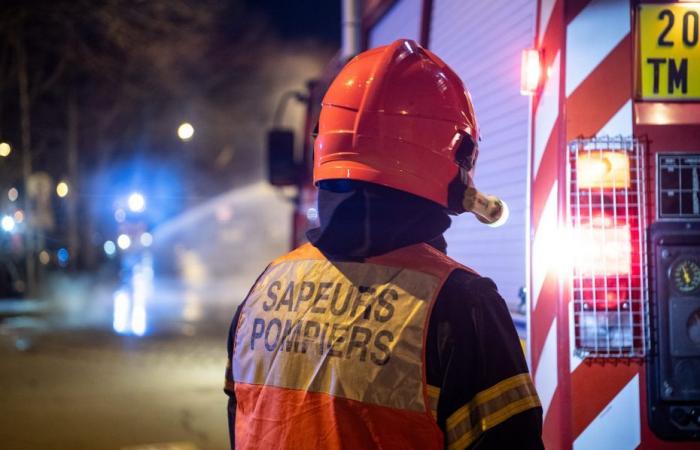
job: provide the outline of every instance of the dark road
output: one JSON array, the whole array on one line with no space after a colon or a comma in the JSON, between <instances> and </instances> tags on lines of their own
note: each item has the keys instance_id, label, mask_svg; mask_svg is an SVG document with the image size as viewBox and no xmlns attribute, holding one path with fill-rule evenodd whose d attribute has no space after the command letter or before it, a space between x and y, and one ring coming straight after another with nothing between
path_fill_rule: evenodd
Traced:
<instances>
[{"instance_id":1,"label":"dark road","mask_svg":"<svg viewBox=\"0 0 700 450\"><path fill-rule=\"evenodd\" d=\"M221 390L225 360L225 329L222 337L162 337L146 339L91 331L48 333L37 339L29 352L18 352L6 341L1 342L0 405L4 418L0 423L0 439L5 450L142 449L197 450L226 448L228 443L224 395Z\"/></svg>"}]
</instances>

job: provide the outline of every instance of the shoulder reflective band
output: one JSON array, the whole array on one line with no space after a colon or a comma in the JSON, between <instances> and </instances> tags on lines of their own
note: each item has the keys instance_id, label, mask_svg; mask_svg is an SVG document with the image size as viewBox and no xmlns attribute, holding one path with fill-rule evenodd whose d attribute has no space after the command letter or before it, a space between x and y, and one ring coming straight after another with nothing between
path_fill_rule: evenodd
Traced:
<instances>
[{"instance_id":1,"label":"shoulder reflective band","mask_svg":"<svg viewBox=\"0 0 700 450\"><path fill-rule=\"evenodd\" d=\"M437 420L437 411L439 402L439 398L441 389L435 386L431 385L426 385L427 395L429 408L432 415L435 420Z\"/></svg>"},{"instance_id":2,"label":"shoulder reflective band","mask_svg":"<svg viewBox=\"0 0 700 450\"><path fill-rule=\"evenodd\" d=\"M235 339L233 373L235 382L264 385L322 393L373 404L407 410L426 412L422 376L423 335L429 304L439 287L440 279L432 275L401 268L359 263L331 263L325 260L287 260L268 268L249 295L242 311Z\"/></svg>"}]
</instances>

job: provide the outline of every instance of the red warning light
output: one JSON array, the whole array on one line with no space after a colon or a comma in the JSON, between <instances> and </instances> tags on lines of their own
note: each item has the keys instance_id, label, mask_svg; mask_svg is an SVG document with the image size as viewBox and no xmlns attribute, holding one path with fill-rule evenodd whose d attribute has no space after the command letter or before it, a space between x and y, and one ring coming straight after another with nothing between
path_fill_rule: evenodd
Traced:
<instances>
[{"instance_id":1,"label":"red warning light","mask_svg":"<svg viewBox=\"0 0 700 450\"><path fill-rule=\"evenodd\" d=\"M521 58L521 78L520 89L521 95L531 96L535 94L540 84L541 78L541 67L540 54L537 49L527 49L522 51Z\"/></svg>"},{"instance_id":2,"label":"red warning light","mask_svg":"<svg viewBox=\"0 0 700 450\"><path fill-rule=\"evenodd\" d=\"M571 257L570 274L576 352L580 355L610 358L643 356L647 348L647 300L644 293L644 244L645 217L643 144L634 139L604 136L599 138L573 140L568 144L569 160L567 175L568 215L568 253Z\"/></svg>"},{"instance_id":3,"label":"red warning light","mask_svg":"<svg viewBox=\"0 0 700 450\"><path fill-rule=\"evenodd\" d=\"M586 277L624 275L631 272L632 244L629 224L613 225L611 218L599 218L590 223L572 228L571 240L572 258L576 275Z\"/></svg>"},{"instance_id":4,"label":"red warning light","mask_svg":"<svg viewBox=\"0 0 700 450\"><path fill-rule=\"evenodd\" d=\"M595 310L626 310L629 306L630 288L625 278L620 279L618 284L615 279L596 278L598 279L585 279L581 285L583 296L583 309L588 311Z\"/></svg>"}]
</instances>

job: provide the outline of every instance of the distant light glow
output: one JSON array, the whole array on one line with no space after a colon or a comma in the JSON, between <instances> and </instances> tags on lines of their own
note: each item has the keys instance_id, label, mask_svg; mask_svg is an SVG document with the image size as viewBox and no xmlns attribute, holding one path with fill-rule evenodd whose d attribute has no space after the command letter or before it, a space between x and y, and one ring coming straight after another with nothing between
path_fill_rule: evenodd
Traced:
<instances>
[{"instance_id":1,"label":"distant light glow","mask_svg":"<svg viewBox=\"0 0 700 450\"><path fill-rule=\"evenodd\" d=\"M68 182L62 181L58 183L56 187L56 191L57 195L61 198L63 198L67 196L69 192L69 187L67 183Z\"/></svg>"},{"instance_id":2,"label":"distant light glow","mask_svg":"<svg viewBox=\"0 0 700 450\"><path fill-rule=\"evenodd\" d=\"M522 95L533 96L538 88L540 83L541 73L541 68L540 55L538 49L527 49L522 51L521 60L521 74L520 91Z\"/></svg>"},{"instance_id":3,"label":"distant light glow","mask_svg":"<svg viewBox=\"0 0 700 450\"><path fill-rule=\"evenodd\" d=\"M145 209L146 203L144 196L138 192L134 192L129 196L128 201L128 206L131 211L136 213L141 212Z\"/></svg>"},{"instance_id":4,"label":"distant light glow","mask_svg":"<svg viewBox=\"0 0 700 450\"><path fill-rule=\"evenodd\" d=\"M120 208L115 211L114 216L115 220L119 223L121 223L125 221L126 217L126 212L121 208Z\"/></svg>"},{"instance_id":5,"label":"distant light glow","mask_svg":"<svg viewBox=\"0 0 700 450\"><path fill-rule=\"evenodd\" d=\"M216 209L215 213L217 220L221 223L225 223L230 221L233 215L233 212L230 206L226 205L222 205Z\"/></svg>"},{"instance_id":6,"label":"distant light glow","mask_svg":"<svg viewBox=\"0 0 700 450\"><path fill-rule=\"evenodd\" d=\"M127 250L131 245L131 238L126 234L122 234L118 236L117 243L118 247L123 250Z\"/></svg>"},{"instance_id":7,"label":"distant light glow","mask_svg":"<svg viewBox=\"0 0 700 450\"><path fill-rule=\"evenodd\" d=\"M6 142L1 142L0 145L0 157L5 157L9 156L12 150L10 145Z\"/></svg>"},{"instance_id":8,"label":"distant light glow","mask_svg":"<svg viewBox=\"0 0 700 450\"><path fill-rule=\"evenodd\" d=\"M8 215L4 215L0 221L0 225L4 231L9 233L13 231L15 227L15 222L14 218Z\"/></svg>"},{"instance_id":9,"label":"distant light glow","mask_svg":"<svg viewBox=\"0 0 700 450\"><path fill-rule=\"evenodd\" d=\"M130 283L116 291L113 296L114 305L113 312L113 327L114 331L120 334L129 334L137 336L142 336L147 333L148 319L147 303L153 292L153 277L152 260L145 256L141 261L133 266L133 271Z\"/></svg>"},{"instance_id":10,"label":"distant light glow","mask_svg":"<svg viewBox=\"0 0 700 450\"><path fill-rule=\"evenodd\" d=\"M311 222L315 222L319 217L318 211L317 209L312 207L313 208L308 208L306 214L307 219Z\"/></svg>"},{"instance_id":11,"label":"distant light glow","mask_svg":"<svg viewBox=\"0 0 700 450\"><path fill-rule=\"evenodd\" d=\"M112 256L115 254L116 250L116 246L114 242L110 240L106 240L103 246L104 251L107 256Z\"/></svg>"},{"instance_id":12,"label":"distant light glow","mask_svg":"<svg viewBox=\"0 0 700 450\"><path fill-rule=\"evenodd\" d=\"M67 264L69 260L69 253L67 249L65 248L60 248L57 252L57 258L59 265L63 266L67 265Z\"/></svg>"},{"instance_id":13,"label":"distant light glow","mask_svg":"<svg viewBox=\"0 0 700 450\"><path fill-rule=\"evenodd\" d=\"M189 322L196 322L202 319L203 315L203 308L201 296L197 292L196 290L189 290L185 291L184 298L185 303L182 312L182 317L184 321Z\"/></svg>"},{"instance_id":14,"label":"distant light glow","mask_svg":"<svg viewBox=\"0 0 700 450\"><path fill-rule=\"evenodd\" d=\"M15 188L13 187L8 190L8 198L10 202L15 202L18 198L18 190Z\"/></svg>"},{"instance_id":15,"label":"distant light glow","mask_svg":"<svg viewBox=\"0 0 700 450\"><path fill-rule=\"evenodd\" d=\"M126 333L129 323L129 315L131 307L131 300L129 294L123 290L118 290L113 297L113 329L118 333Z\"/></svg>"},{"instance_id":16,"label":"distant light glow","mask_svg":"<svg viewBox=\"0 0 700 450\"><path fill-rule=\"evenodd\" d=\"M153 241L153 237L150 233L146 232L145 232L141 234L140 238L140 242L143 247L149 247L152 245Z\"/></svg>"},{"instance_id":17,"label":"distant light glow","mask_svg":"<svg viewBox=\"0 0 700 450\"><path fill-rule=\"evenodd\" d=\"M22 223L24 220L24 212L21 210L16 210L13 216L16 223Z\"/></svg>"},{"instance_id":18,"label":"distant light glow","mask_svg":"<svg viewBox=\"0 0 700 450\"><path fill-rule=\"evenodd\" d=\"M184 141L189 141L193 136L195 131L193 126L188 122L184 122L178 127L177 132L179 138Z\"/></svg>"},{"instance_id":19,"label":"distant light glow","mask_svg":"<svg viewBox=\"0 0 700 450\"><path fill-rule=\"evenodd\" d=\"M135 304L132 311L131 320L131 329L134 334L138 336L143 336L146 331L146 314L145 305L141 304Z\"/></svg>"},{"instance_id":20,"label":"distant light glow","mask_svg":"<svg viewBox=\"0 0 700 450\"><path fill-rule=\"evenodd\" d=\"M147 317L146 304L153 291L153 279L154 275L152 265L152 260L146 257L139 263L134 266L132 278L132 296L133 304L130 323L131 329L134 335L143 336L147 330Z\"/></svg>"},{"instance_id":21,"label":"distant light glow","mask_svg":"<svg viewBox=\"0 0 700 450\"><path fill-rule=\"evenodd\" d=\"M209 278L208 266L201 255L197 251L189 249L181 249L177 251L177 257L181 266L181 272L183 280L187 285L196 286L202 286Z\"/></svg>"},{"instance_id":22,"label":"distant light glow","mask_svg":"<svg viewBox=\"0 0 700 450\"><path fill-rule=\"evenodd\" d=\"M49 264L50 260L50 255L46 250L42 250L39 254L38 256L39 260L42 265L46 265Z\"/></svg>"}]
</instances>

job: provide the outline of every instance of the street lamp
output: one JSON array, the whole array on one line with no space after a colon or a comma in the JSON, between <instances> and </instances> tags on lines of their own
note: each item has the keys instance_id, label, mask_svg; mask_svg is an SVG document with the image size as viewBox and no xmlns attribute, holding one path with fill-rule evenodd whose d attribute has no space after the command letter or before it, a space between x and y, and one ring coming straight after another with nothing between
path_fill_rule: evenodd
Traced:
<instances>
[{"instance_id":1,"label":"street lamp","mask_svg":"<svg viewBox=\"0 0 700 450\"><path fill-rule=\"evenodd\" d=\"M9 156L12 150L10 145L6 142L1 142L0 145L0 157L5 157Z\"/></svg>"},{"instance_id":2,"label":"street lamp","mask_svg":"<svg viewBox=\"0 0 700 450\"><path fill-rule=\"evenodd\" d=\"M56 191L57 195L61 198L63 198L67 196L69 192L69 187L67 183L68 182L62 181L58 183L56 187Z\"/></svg>"},{"instance_id":3,"label":"street lamp","mask_svg":"<svg viewBox=\"0 0 700 450\"><path fill-rule=\"evenodd\" d=\"M194 131L195 131L193 126L189 123L188 122L184 122L178 127L177 132L179 138L184 141L188 141L193 137Z\"/></svg>"},{"instance_id":4,"label":"street lamp","mask_svg":"<svg viewBox=\"0 0 700 450\"><path fill-rule=\"evenodd\" d=\"M10 202L15 202L18 198L18 190L15 188L13 187L8 190L8 198Z\"/></svg>"},{"instance_id":5,"label":"street lamp","mask_svg":"<svg viewBox=\"0 0 700 450\"><path fill-rule=\"evenodd\" d=\"M39 260L42 265L48 265L50 261L50 255L46 250L42 250L39 254Z\"/></svg>"}]
</instances>

